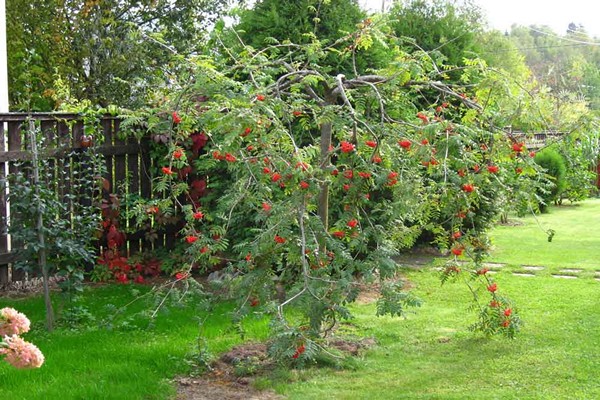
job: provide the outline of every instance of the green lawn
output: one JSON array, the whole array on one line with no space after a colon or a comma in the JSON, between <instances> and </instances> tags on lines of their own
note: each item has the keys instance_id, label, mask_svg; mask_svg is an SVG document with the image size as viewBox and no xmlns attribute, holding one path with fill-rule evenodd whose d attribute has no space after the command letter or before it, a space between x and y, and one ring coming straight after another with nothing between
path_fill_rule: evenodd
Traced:
<instances>
[{"instance_id":1,"label":"green lawn","mask_svg":"<svg viewBox=\"0 0 600 400\"><path fill-rule=\"evenodd\" d=\"M495 247L491 259L497 262L546 266L552 271L556 271L561 268L579 268L589 271L600 271L600 199L593 199L573 205L568 204L560 207L552 207L549 213L540 215L536 217L530 216L513 221L523 225L509 226L499 226L492 233L492 242ZM548 243L546 232L549 228L557 231L552 241Z\"/></svg>"},{"instance_id":2,"label":"green lawn","mask_svg":"<svg viewBox=\"0 0 600 400\"><path fill-rule=\"evenodd\" d=\"M405 318L375 317L374 304L353 305L355 318L341 326L340 332L375 337L379 345L365 353L354 368L345 370L315 369L277 373L259 380L260 387L271 387L292 399L600 399L600 282L594 279L600 257L593 257L600 247L600 200L591 200L580 205L552 209L551 213L537 217L544 229L553 228L557 233L552 243L548 243L545 235L532 217L524 218L521 226L499 227L493 233L495 248L492 260L517 265L527 264L547 266L534 277L514 276L515 266L509 265L494 275L501 292L514 300L524 321L523 329L516 339L496 338L487 339L466 330L476 317L468 308L470 295L464 284L457 282L440 287L439 274L433 267L402 270L425 305ZM34 330L25 336L41 348L47 360L42 369L29 371L16 370L4 363L0 363L0 399L166 399L174 397L174 389L168 379L191 371L184 359L191 349L198 334L197 311L194 300L159 316L154 327L148 330L144 320L122 318L112 330L76 330L60 329L50 334L42 330L43 310L42 299L0 300L0 306L11 305L28 315L34 322ZM107 314L106 304L124 305L132 298L131 287L106 286L86 291L86 305L99 320ZM240 342L240 338L228 327L227 305L223 305L206 325L210 351L215 355ZM266 321L251 321L246 325L249 338L264 339L268 333ZM561 267L584 268L578 279L556 279L549 274ZM134 306L138 309L148 307L141 303Z\"/></svg>"},{"instance_id":3,"label":"green lawn","mask_svg":"<svg viewBox=\"0 0 600 400\"><path fill-rule=\"evenodd\" d=\"M519 307L525 325L516 340L501 338L486 339L465 330L474 317L467 309L469 296L465 287L458 282L440 288L437 272L429 270L420 272L406 271L408 278L417 285L415 291L425 301L425 305L407 319L375 318L373 305L355 307L356 319L352 322L359 334L372 335L380 341L380 346L366 353L357 370L325 373L317 371L300 375L297 382L276 384L277 390L294 399L600 399L600 353L598 332L600 332L600 283L592 279L562 280L550 277L525 278L512 276L509 271L501 272L495 276L501 289L515 300Z\"/></svg>"},{"instance_id":4,"label":"green lawn","mask_svg":"<svg viewBox=\"0 0 600 400\"><path fill-rule=\"evenodd\" d=\"M199 325L195 317L201 315L196 309L193 298L189 298L189 303L176 307L169 307L169 312L159 314L154 327L148 330L148 318L130 318L138 310L152 307L142 302L134 305L127 314L116 320L113 329L82 329L78 330L58 329L51 333L46 333L42 326L44 308L42 299L10 300L0 298L0 307L13 306L30 317L34 326L31 332L25 335L25 339L37 344L47 359L42 368L34 370L16 370L4 362L0 363L0 399L22 400L83 399L166 399L175 394L175 387L167 380L178 374L184 374L190 371L190 365L185 362L186 355L191 355L199 333ZM213 355L224 351L241 341L240 336L230 330L229 318L225 316L231 307L225 305L214 311L216 316L206 322L203 334L210 338L209 350ZM134 297L129 286L113 285L86 291L85 303L98 319L107 315L106 304L124 306ZM248 337L260 340L266 338L267 329L265 321L246 324Z\"/></svg>"},{"instance_id":5,"label":"green lawn","mask_svg":"<svg viewBox=\"0 0 600 400\"><path fill-rule=\"evenodd\" d=\"M424 306L407 319L375 318L373 305L356 306L354 310L356 317L352 323L358 334L371 335L380 340L380 346L366 353L357 370L326 373L317 372L298 374L295 384L275 383L278 390L294 399L600 399L600 282L595 279L595 271L600 271L600 200L594 199L577 205L552 208L550 214L520 219L522 225L497 227L492 234L495 249L491 260L510 264L494 276L501 290L516 302L525 323L521 332L515 340L500 338L485 339L464 329L474 320L475 315L468 311L469 294L464 284L454 283L440 287L438 273L431 268L404 271L407 277L416 286L415 291L424 301ZM550 275L562 268L582 268L578 279L557 279ZM512 272L522 270L518 265L546 266L545 270L535 272L536 277L513 276ZM553 229L557 232L552 242L547 241L546 229Z\"/></svg>"}]
</instances>

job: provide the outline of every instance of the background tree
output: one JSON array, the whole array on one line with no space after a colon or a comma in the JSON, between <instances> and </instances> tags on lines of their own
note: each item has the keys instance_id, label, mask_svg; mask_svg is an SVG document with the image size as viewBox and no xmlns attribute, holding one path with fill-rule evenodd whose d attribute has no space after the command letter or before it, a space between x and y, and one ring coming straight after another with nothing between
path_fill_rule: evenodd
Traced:
<instances>
[{"instance_id":1,"label":"background tree","mask_svg":"<svg viewBox=\"0 0 600 400\"><path fill-rule=\"evenodd\" d=\"M43 0L35 3L19 0L8 0L7 4L9 71L11 105L13 109L50 110L56 107L58 102L69 97L99 105L118 104L125 107L136 107L147 103L152 87L168 85L172 74L178 74L177 65L172 62L172 55L165 52L162 43L167 40L173 51L183 54L196 52L201 48L206 30L223 12L229 4L228 0L215 1L197 0L190 1L110 0L63 1Z\"/></svg>"},{"instance_id":2,"label":"background tree","mask_svg":"<svg viewBox=\"0 0 600 400\"><path fill-rule=\"evenodd\" d=\"M414 0L403 2L395 2L389 12L391 22L390 27L397 36L407 38L406 47L414 49L415 47L430 53L433 58L451 66L464 66L463 58L473 58L481 52L482 48L478 39L484 28L484 20L480 9L471 1L462 2L437 0L433 1ZM452 76L456 76L454 73L448 72Z\"/></svg>"}]
</instances>

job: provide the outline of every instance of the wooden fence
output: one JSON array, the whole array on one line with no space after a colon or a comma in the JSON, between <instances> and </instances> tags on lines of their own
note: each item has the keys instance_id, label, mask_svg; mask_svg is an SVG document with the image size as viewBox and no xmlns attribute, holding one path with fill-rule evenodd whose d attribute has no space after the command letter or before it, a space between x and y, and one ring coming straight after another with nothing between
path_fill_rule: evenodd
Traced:
<instances>
[{"instance_id":1,"label":"wooden fence","mask_svg":"<svg viewBox=\"0 0 600 400\"><path fill-rule=\"evenodd\" d=\"M83 120L78 114L50 113L0 113L0 179L17 172L19 163L31 160L31 150L28 138L29 121L33 120L37 129L40 129L46 141L44 148L44 157L50 158L55 168L71 168L66 159L75 151L83 151L84 144L82 140L85 128ZM119 136L120 119L110 116L106 116L100 119L99 124L94 124L94 141L102 135L104 140L98 142L103 144L94 148L105 157L106 173L104 177L110 184L111 190L116 193L118 187L120 193L125 192L131 195L138 195L144 198L151 198L152 172L152 162L149 156L149 143L145 141L139 142L131 137L124 139ZM10 213L10 204L7 204L5 190L0 190L0 216L3 228L0 232L0 286L8 282L22 280L24 276L22 272L12 267L15 260L15 247L20 244L12 244L12 250L6 233L7 217ZM126 249L129 254L138 252L142 250L159 246L171 245L174 241L174 228L168 232L157 232L152 243L145 239L146 232L135 232L127 235Z\"/></svg>"}]
</instances>

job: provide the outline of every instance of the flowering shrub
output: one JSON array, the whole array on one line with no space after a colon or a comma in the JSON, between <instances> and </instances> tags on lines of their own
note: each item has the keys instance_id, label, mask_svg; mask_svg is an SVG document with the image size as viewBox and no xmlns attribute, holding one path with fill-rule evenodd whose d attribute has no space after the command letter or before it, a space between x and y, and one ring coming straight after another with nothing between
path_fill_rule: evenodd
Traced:
<instances>
[{"instance_id":1,"label":"flowering shrub","mask_svg":"<svg viewBox=\"0 0 600 400\"><path fill-rule=\"evenodd\" d=\"M0 337L15 335L20 335L20 334L28 332L30 328L30 322L28 318L23 314L19 312L12 308L6 308L0 309Z\"/></svg>"},{"instance_id":2,"label":"flowering shrub","mask_svg":"<svg viewBox=\"0 0 600 400\"><path fill-rule=\"evenodd\" d=\"M501 212L501 203L513 189L512 182L538 173L523 145L516 146L500 132L488 126L493 117L475 99L437 81L439 70L417 55L398 52L398 63L376 74L331 76L328 69L319 65L318 42L308 46L275 46L256 51L245 47L224 53L240 55L239 59L196 59L194 84L181 92L167 94L181 121L173 125L164 109L148 111L145 116L150 136L166 137L153 188L162 197L159 211L181 216L180 235L190 266L207 272L216 266L225 270L228 293L239 301L234 317L238 327L246 314L262 312L272 314L275 343L271 355L297 361L313 357L321 347L316 343L342 318L351 318L347 306L359 293L358 279L382 281L377 314L403 315L405 308L420 303L392 279L396 271L392 256L412 245L426 231L433 242L454 255L442 279L462 276L470 270L473 280L465 280L477 301L484 293L511 313L501 315L483 305L476 330L512 336L518 327L518 313L508 300L502 299L480 265L489 247L485 233ZM458 256L472 259L471 267L458 268ZM299 312L292 321L287 318L285 308L295 306ZM476 62L467 73L489 74ZM426 99L423 88L438 93ZM527 172L516 176L514 168ZM524 198L532 195L523 187ZM138 220L148 217L140 211Z\"/></svg>"},{"instance_id":3,"label":"flowering shrub","mask_svg":"<svg viewBox=\"0 0 600 400\"><path fill-rule=\"evenodd\" d=\"M19 335L28 332L30 328L30 322L26 316L12 308L7 307L0 310L0 356L7 362L16 368L24 369L25 368L38 368L44 363L44 357L40 350L34 345L22 339Z\"/></svg>"}]
</instances>

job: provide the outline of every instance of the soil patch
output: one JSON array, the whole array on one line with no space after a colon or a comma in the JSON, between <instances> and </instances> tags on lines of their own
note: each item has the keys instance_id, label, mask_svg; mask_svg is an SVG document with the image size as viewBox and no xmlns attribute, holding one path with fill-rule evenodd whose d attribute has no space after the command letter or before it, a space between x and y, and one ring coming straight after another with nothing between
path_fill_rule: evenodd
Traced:
<instances>
[{"instance_id":1,"label":"soil patch","mask_svg":"<svg viewBox=\"0 0 600 400\"><path fill-rule=\"evenodd\" d=\"M285 398L269 390L257 390L252 383L259 377L268 373L274 366L267 356L267 346L263 343L247 343L235 347L225 353L213 363L211 372L199 377L179 377L173 380L177 385L177 400L280 400ZM357 341L345 340L341 338L332 338L328 343L329 347L334 348L352 356L358 356L362 350L376 345L374 338L367 338ZM254 373L242 376L235 369L252 367Z\"/></svg>"},{"instance_id":2,"label":"soil patch","mask_svg":"<svg viewBox=\"0 0 600 400\"><path fill-rule=\"evenodd\" d=\"M369 304L377 301L380 297L381 284L377 281L368 283L364 282L358 283L358 287L360 291L357 297L356 302L359 304ZM390 278L390 281L395 282L401 282L403 290L407 291L414 287L411 282L401 277L397 276L398 277Z\"/></svg>"},{"instance_id":3,"label":"soil patch","mask_svg":"<svg viewBox=\"0 0 600 400\"><path fill-rule=\"evenodd\" d=\"M43 293L43 281L41 277L34 277L21 281L15 281L0 285L0 294L2 297L13 298L23 298L32 296ZM53 276L49 278L49 286L52 291L59 290L58 283L65 279L63 277Z\"/></svg>"},{"instance_id":4,"label":"soil patch","mask_svg":"<svg viewBox=\"0 0 600 400\"><path fill-rule=\"evenodd\" d=\"M499 222L498 225L505 226L521 226L524 224L523 222L518 220L508 219L507 221L503 222Z\"/></svg>"}]
</instances>

